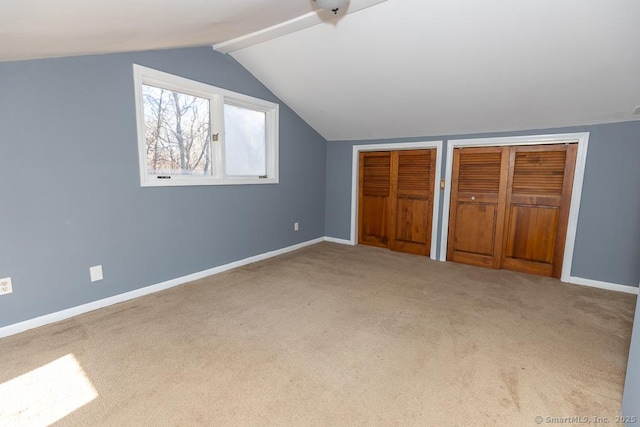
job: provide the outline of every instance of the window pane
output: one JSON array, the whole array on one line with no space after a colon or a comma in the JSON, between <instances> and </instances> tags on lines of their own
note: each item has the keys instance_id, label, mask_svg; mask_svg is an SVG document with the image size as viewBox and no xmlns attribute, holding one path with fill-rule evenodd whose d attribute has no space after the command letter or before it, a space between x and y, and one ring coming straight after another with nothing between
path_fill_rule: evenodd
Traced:
<instances>
[{"instance_id":1,"label":"window pane","mask_svg":"<svg viewBox=\"0 0 640 427\"><path fill-rule=\"evenodd\" d=\"M266 113L236 106L225 104L224 108L225 124L225 140L226 174L232 176L257 176L266 175Z\"/></svg>"},{"instance_id":2,"label":"window pane","mask_svg":"<svg viewBox=\"0 0 640 427\"><path fill-rule=\"evenodd\" d=\"M210 103L207 99L143 84L144 115L147 162L147 173L153 175L212 175L211 151L209 134L210 124Z\"/></svg>"}]
</instances>

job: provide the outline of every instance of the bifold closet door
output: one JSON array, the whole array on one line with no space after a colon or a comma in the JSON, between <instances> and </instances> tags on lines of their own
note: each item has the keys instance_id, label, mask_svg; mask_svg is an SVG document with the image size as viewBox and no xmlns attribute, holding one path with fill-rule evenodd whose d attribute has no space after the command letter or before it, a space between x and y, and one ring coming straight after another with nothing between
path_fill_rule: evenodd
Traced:
<instances>
[{"instance_id":1,"label":"bifold closet door","mask_svg":"<svg viewBox=\"0 0 640 427\"><path fill-rule=\"evenodd\" d=\"M430 255L434 185L435 175L435 150L408 150L392 152L391 193L391 223L389 241L389 249L421 255Z\"/></svg>"},{"instance_id":2,"label":"bifold closet door","mask_svg":"<svg viewBox=\"0 0 640 427\"><path fill-rule=\"evenodd\" d=\"M391 152L361 152L359 158L359 216L358 220L359 228L359 243L381 247L388 247L389 234L388 230L390 211L391 173Z\"/></svg>"},{"instance_id":3,"label":"bifold closet door","mask_svg":"<svg viewBox=\"0 0 640 427\"><path fill-rule=\"evenodd\" d=\"M454 150L447 258L453 261L494 268L500 268L559 278L561 274L577 149L577 144L502 147L458 148Z\"/></svg>"},{"instance_id":4,"label":"bifold closet door","mask_svg":"<svg viewBox=\"0 0 640 427\"><path fill-rule=\"evenodd\" d=\"M509 156L509 147L484 147L482 148L459 148L454 150L447 258L452 261L485 267L500 268L506 190Z\"/></svg>"},{"instance_id":5,"label":"bifold closet door","mask_svg":"<svg viewBox=\"0 0 640 427\"><path fill-rule=\"evenodd\" d=\"M504 242L501 268L535 274L560 278L563 258L577 149L577 143L566 145L524 146L513 147L510 154Z\"/></svg>"},{"instance_id":6,"label":"bifold closet door","mask_svg":"<svg viewBox=\"0 0 640 427\"><path fill-rule=\"evenodd\" d=\"M361 152L359 158L359 199L358 222L358 243L388 248L393 250L423 255L430 255L436 153L431 149L381 152Z\"/></svg>"}]
</instances>

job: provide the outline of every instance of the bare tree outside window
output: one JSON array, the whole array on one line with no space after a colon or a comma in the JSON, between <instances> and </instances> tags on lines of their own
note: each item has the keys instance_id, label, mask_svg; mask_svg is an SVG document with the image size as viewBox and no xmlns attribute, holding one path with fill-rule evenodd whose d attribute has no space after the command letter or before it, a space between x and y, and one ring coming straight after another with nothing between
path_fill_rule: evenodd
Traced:
<instances>
[{"instance_id":1,"label":"bare tree outside window","mask_svg":"<svg viewBox=\"0 0 640 427\"><path fill-rule=\"evenodd\" d=\"M152 175L213 175L210 142L210 103L208 99L143 84L144 117L147 160L147 172Z\"/></svg>"},{"instance_id":2,"label":"bare tree outside window","mask_svg":"<svg viewBox=\"0 0 640 427\"><path fill-rule=\"evenodd\" d=\"M275 103L134 64L135 99L141 186L146 187L218 185L274 184L279 183L279 106Z\"/></svg>"}]
</instances>

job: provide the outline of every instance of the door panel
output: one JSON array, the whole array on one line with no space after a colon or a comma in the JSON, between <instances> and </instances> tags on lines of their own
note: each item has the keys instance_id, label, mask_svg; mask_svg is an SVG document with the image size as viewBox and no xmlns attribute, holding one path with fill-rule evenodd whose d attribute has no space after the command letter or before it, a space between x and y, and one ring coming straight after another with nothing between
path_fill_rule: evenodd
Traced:
<instances>
[{"instance_id":1,"label":"door panel","mask_svg":"<svg viewBox=\"0 0 640 427\"><path fill-rule=\"evenodd\" d=\"M391 220L389 248L393 250L423 255L430 255L430 250L432 227L433 196L435 180L435 150L407 150L392 152L392 185Z\"/></svg>"},{"instance_id":2,"label":"door panel","mask_svg":"<svg viewBox=\"0 0 640 427\"><path fill-rule=\"evenodd\" d=\"M388 237L388 228L387 230L388 217L387 213L388 207L388 198L376 196L366 196L362 212L366 220L363 225L363 234L361 239L362 243L375 245L376 246L387 247Z\"/></svg>"},{"instance_id":3,"label":"door panel","mask_svg":"<svg viewBox=\"0 0 640 427\"><path fill-rule=\"evenodd\" d=\"M482 148L458 148L454 150L450 218L447 258L453 261L488 267L498 268L500 264L502 244L502 224L504 220L504 200L506 193L506 175L509 157L507 147L484 147Z\"/></svg>"},{"instance_id":4,"label":"door panel","mask_svg":"<svg viewBox=\"0 0 640 427\"><path fill-rule=\"evenodd\" d=\"M428 208L423 199L404 197L397 199L396 218L395 241L401 241L425 244L428 230L428 225L426 220L428 215Z\"/></svg>"},{"instance_id":5,"label":"door panel","mask_svg":"<svg viewBox=\"0 0 640 427\"><path fill-rule=\"evenodd\" d=\"M368 152L360 153L359 186L359 243L387 248L389 235L388 231L390 202L391 166L391 157L389 152Z\"/></svg>"},{"instance_id":6,"label":"door panel","mask_svg":"<svg viewBox=\"0 0 640 427\"><path fill-rule=\"evenodd\" d=\"M505 253L506 258L524 259L551 264L553 259L558 218L558 209L551 207L541 207L517 205L512 205L507 234L507 243Z\"/></svg>"},{"instance_id":7,"label":"door panel","mask_svg":"<svg viewBox=\"0 0 640 427\"><path fill-rule=\"evenodd\" d=\"M497 206L494 204L488 204L470 203L460 202L458 206L456 214L456 226L455 231L456 251L488 256L489 257L493 256L495 244L495 228L497 213Z\"/></svg>"},{"instance_id":8,"label":"door panel","mask_svg":"<svg viewBox=\"0 0 640 427\"><path fill-rule=\"evenodd\" d=\"M549 276L560 277L573 178L577 144L562 145L520 146L511 148L509 170L509 180L506 204L507 218L505 229L502 268Z\"/></svg>"}]
</instances>

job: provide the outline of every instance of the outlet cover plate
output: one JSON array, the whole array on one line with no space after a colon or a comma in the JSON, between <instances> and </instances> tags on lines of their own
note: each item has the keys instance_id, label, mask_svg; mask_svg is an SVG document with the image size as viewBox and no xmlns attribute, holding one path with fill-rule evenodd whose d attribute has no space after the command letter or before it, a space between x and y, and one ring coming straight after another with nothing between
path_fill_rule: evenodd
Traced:
<instances>
[{"instance_id":1,"label":"outlet cover plate","mask_svg":"<svg viewBox=\"0 0 640 427\"><path fill-rule=\"evenodd\" d=\"M6 278L0 279L0 295L9 294L13 292L12 287L12 281L10 277Z\"/></svg>"},{"instance_id":2,"label":"outlet cover plate","mask_svg":"<svg viewBox=\"0 0 640 427\"><path fill-rule=\"evenodd\" d=\"M102 265L100 265L96 266L90 267L90 274L91 282L95 282L98 281L103 280L103 276Z\"/></svg>"}]
</instances>

